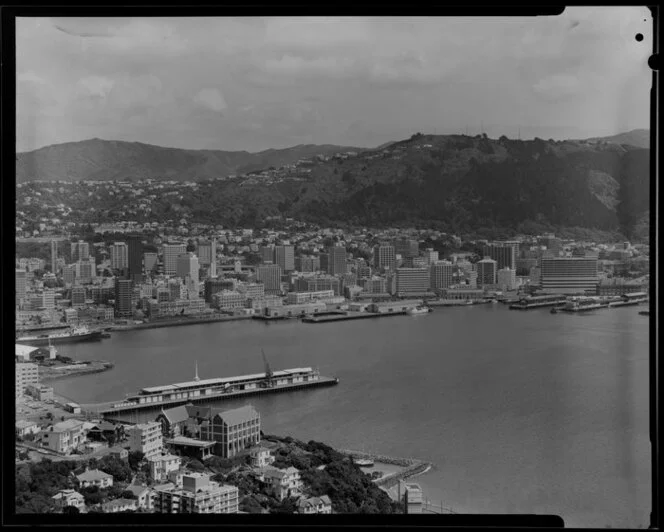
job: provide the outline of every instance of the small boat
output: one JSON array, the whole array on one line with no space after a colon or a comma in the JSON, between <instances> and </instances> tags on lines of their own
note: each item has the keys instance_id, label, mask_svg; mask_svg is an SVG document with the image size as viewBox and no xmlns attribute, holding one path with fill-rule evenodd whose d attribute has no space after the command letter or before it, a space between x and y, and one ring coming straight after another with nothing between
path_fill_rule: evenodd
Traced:
<instances>
[{"instance_id":1,"label":"small boat","mask_svg":"<svg viewBox=\"0 0 664 532\"><path fill-rule=\"evenodd\" d=\"M407 309L406 313L409 315L416 315L425 314L431 312L432 310L431 308L421 305Z\"/></svg>"},{"instance_id":2,"label":"small boat","mask_svg":"<svg viewBox=\"0 0 664 532\"><path fill-rule=\"evenodd\" d=\"M374 465L374 461L370 459L356 459L355 458L354 463L360 467L373 467Z\"/></svg>"},{"instance_id":3,"label":"small boat","mask_svg":"<svg viewBox=\"0 0 664 532\"><path fill-rule=\"evenodd\" d=\"M644 310L646 311L639 311L639 313L637 314L642 315L649 316L649 310Z\"/></svg>"},{"instance_id":4,"label":"small boat","mask_svg":"<svg viewBox=\"0 0 664 532\"><path fill-rule=\"evenodd\" d=\"M551 308L550 313L553 314L557 314L558 312L557 308L556 307L552 307L554 308Z\"/></svg>"}]
</instances>

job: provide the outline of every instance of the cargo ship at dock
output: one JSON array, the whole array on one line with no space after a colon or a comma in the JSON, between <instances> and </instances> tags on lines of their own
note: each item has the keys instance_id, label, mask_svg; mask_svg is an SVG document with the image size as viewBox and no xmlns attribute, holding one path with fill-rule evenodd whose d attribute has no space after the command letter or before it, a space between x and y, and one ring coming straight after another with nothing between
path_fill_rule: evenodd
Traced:
<instances>
[{"instance_id":1,"label":"cargo ship at dock","mask_svg":"<svg viewBox=\"0 0 664 532\"><path fill-rule=\"evenodd\" d=\"M90 330L84 327L80 327L61 332L57 332L48 334L21 336L16 336L16 343L29 345L37 347L58 344L102 340L102 331L98 330Z\"/></svg>"},{"instance_id":2,"label":"cargo ship at dock","mask_svg":"<svg viewBox=\"0 0 664 532\"><path fill-rule=\"evenodd\" d=\"M171 407L189 403L211 402L245 397L251 395L300 390L308 388L339 384L339 378L321 376L317 370L309 367L281 370L272 372L266 363L267 372L226 378L198 379L198 370L193 381L144 388L136 394L128 396L124 401L113 404L110 408L98 412L106 419L119 419L120 416L129 414L145 409Z\"/></svg>"}]
</instances>

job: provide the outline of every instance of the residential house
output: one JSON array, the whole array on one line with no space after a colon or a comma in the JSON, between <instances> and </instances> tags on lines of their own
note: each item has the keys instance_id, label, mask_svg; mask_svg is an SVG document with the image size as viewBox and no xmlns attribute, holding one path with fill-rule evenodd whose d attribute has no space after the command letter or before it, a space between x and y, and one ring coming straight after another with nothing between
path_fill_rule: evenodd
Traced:
<instances>
[{"instance_id":1,"label":"residential house","mask_svg":"<svg viewBox=\"0 0 664 532\"><path fill-rule=\"evenodd\" d=\"M120 498L105 503L101 505L102 513L117 513L127 511L135 511L138 507L138 501L135 499L130 499Z\"/></svg>"},{"instance_id":2,"label":"residential house","mask_svg":"<svg viewBox=\"0 0 664 532\"><path fill-rule=\"evenodd\" d=\"M70 419L51 426L46 430L40 433L42 446L59 453L65 454L69 454L85 441L84 422L74 419Z\"/></svg>"},{"instance_id":3,"label":"residential house","mask_svg":"<svg viewBox=\"0 0 664 532\"><path fill-rule=\"evenodd\" d=\"M170 454L162 454L149 457L147 459L150 469L150 476L152 480L159 481L166 480L170 472L179 470L181 463L181 458L178 456Z\"/></svg>"},{"instance_id":4,"label":"residential house","mask_svg":"<svg viewBox=\"0 0 664 532\"><path fill-rule=\"evenodd\" d=\"M322 497L312 497L308 498L302 497L297 501L297 513L302 514L331 514L332 510L331 501L327 495L323 495Z\"/></svg>"},{"instance_id":5,"label":"residential house","mask_svg":"<svg viewBox=\"0 0 664 532\"><path fill-rule=\"evenodd\" d=\"M251 461L253 467L264 467L272 464L275 460L275 458L272 454L271 450L263 446L259 446L251 448L250 453Z\"/></svg>"},{"instance_id":6,"label":"residential house","mask_svg":"<svg viewBox=\"0 0 664 532\"><path fill-rule=\"evenodd\" d=\"M300 495L303 484L300 475L300 471L292 466L284 470L270 467L265 469L263 476L264 481L269 487L273 494L278 500L282 500L288 497Z\"/></svg>"},{"instance_id":7,"label":"residential house","mask_svg":"<svg viewBox=\"0 0 664 532\"><path fill-rule=\"evenodd\" d=\"M138 509L151 510L153 507L153 499L152 490L146 486L142 485L130 484L126 489L127 491L131 491L136 498Z\"/></svg>"},{"instance_id":8,"label":"residential house","mask_svg":"<svg viewBox=\"0 0 664 532\"><path fill-rule=\"evenodd\" d=\"M62 510L66 507L71 506L76 507L80 511L85 509L85 501L83 495L72 489L65 489L60 491L52 497L55 500L56 508Z\"/></svg>"},{"instance_id":9,"label":"residential house","mask_svg":"<svg viewBox=\"0 0 664 532\"><path fill-rule=\"evenodd\" d=\"M87 470L83 473L76 476L76 477L82 489L91 486L97 486L100 488L107 488L113 485L113 476L96 469L94 470Z\"/></svg>"},{"instance_id":10,"label":"residential house","mask_svg":"<svg viewBox=\"0 0 664 532\"><path fill-rule=\"evenodd\" d=\"M39 433L40 429L38 425L34 422L23 420L18 420L15 425L16 435L22 438L29 434L35 434Z\"/></svg>"},{"instance_id":11,"label":"residential house","mask_svg":"<svg viewBox=\"0 0 664 532\"><path fill-rule=\"evenodd\" d=\"M124 439L124 427L120 424L115 425L106 421L101 422L96 424L92 424L87 433L87 439L94 441L106 442L110 445L112 445Z\"/></svg>"},{"instance_id":12,"label":"residential house","mask_svg":"<svg viewBox=\"0 0 664 532\"><path fill-rule=\"evenodd\" d=\"M114 447L116 448L111 448L109 452L109 455L119 459L126 460L128 460L128 457L129 451L126 449L118 447Z\"/></svg>"}]
</instances>

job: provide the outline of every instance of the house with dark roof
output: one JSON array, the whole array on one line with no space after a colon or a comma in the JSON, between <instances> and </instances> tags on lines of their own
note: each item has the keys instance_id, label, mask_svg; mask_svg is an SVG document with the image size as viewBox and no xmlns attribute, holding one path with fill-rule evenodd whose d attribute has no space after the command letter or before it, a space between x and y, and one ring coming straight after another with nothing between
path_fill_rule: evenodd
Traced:
<instances>
[{"instance_id":1,"label":"house with dark roof","mask_svg":"<svg viewBox=\"0 0 664 532\"><path fill-rule=\"evenodd\" d=\"M311 498L301 497L297 502L297 513L302 514L331 514L332 512L331 499L326 495L319 497L309 497Z\"/></svg>"},{"instance_id":2,"label":"house with dark roof","mask_svg":"<svg viewBox=\"0 0 664 532\"><path fill-rule=\"evenodd\" d=\"M88 440L106 442L112 445L124 439L124 429L123 425L119 424L116 425L106 421L102 421L102 422L94 424L88 429L87 436Z\"/></svg>"},{"instance_id":3,"label":"house with dark roof","mask_svg":"<svg viewBox=\"0 0 664 532\"><path fill-rule=\"evenodd\" d=\"M113 476L96 469L93 470L87 470L83 473L76 476L81 488L84 488L90 486L97 486L100 488L105 488L113 486Z\"/></svg>"},{"instance_id":4,"label":"house with dark roof","mask_svg":"<svg viewBox=\"0 0 664 532\"><path fill-rule=\"evenodd\" d=\"M153 497L151 489L144 485L140 485L132 483L124 489L127 491L131 491L136 498L137 508L149 510L153 508Z\"/></svg>"},{"instance_id":5,"label":"house with dark roof","mask_svg":"<svg viewBox=\"0 0 664 532\"><path fill-rule=\"evenodd\" d=\"M161 424L163 436L165 438L173 438L185 434L187 425L190 419L188 408L186 408L191 405L182 405L168 409L163 409L155 420Z\"/></svg>"}]
</instances>

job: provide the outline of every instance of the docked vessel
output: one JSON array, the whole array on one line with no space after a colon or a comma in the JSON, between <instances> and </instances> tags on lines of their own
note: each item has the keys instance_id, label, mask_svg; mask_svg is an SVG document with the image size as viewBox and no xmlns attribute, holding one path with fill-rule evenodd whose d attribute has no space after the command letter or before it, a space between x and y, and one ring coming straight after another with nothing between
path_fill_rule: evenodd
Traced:
<instances>
[{"instance_id":1,"label":"docked vessel","mask_svg":"<svg viewBox=\"0 0 664 532\"><path fill-rule=\"evenodd\" d=\"M374 461L370 459L356 459L355 458L354 463L360 467L373 467L374 465Z\"/></svg>"},{"instance_id":2,"label":"docked vessel","mask_svg":"<svg viewBox=\"0 0 664 532\"><path fill-rule=\"evenodd\" d=\"M101 331L92 331L85 327L79 327L66 331L49 334L22 336L16 338L15 342L35 346L45 346L51 344L57 344L99 340L103 337Z\"/></svg>"},{"instance_id":3,"label":"docked vessel","mask_svg":"<svg viewBox=\"0 0 664 532\"><path fill-rule=\"evenodd\" d=\"M606 308L609 306L609 302L604 302L595 298L587 297L589 298L579 298L573 299L560 309L565 312L580 312L594 310L602 308Z\"/></svg>"},{"instance_id":4,"label":"docked vessel","mask_svg":"<svg viewBox=\"0 0 664 532\"><path fill-rule=\"evenodd\" d=\"M650 316L648 315L650 314L649 310L644 310L646 311L640 311L639 314L640 315Z\"/></svg>"},{"instance_id":5,"label":"docked vessel","mask_svg":"<svg viewBox=\"0 0 664 532\"><path fill-rule=\"evenodd\" d=\"M426 314L433 311L432 310L432 309L428 307L423 305L419 305L419 306L407 309L406 313L409 315L415 315Z\"/></svg>"}]
</instances>

